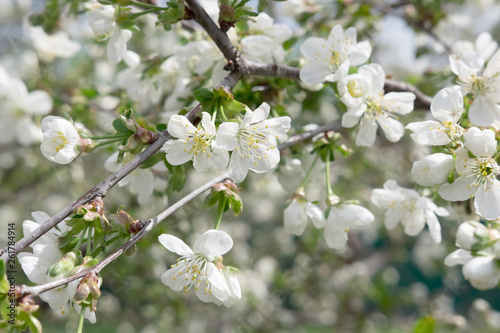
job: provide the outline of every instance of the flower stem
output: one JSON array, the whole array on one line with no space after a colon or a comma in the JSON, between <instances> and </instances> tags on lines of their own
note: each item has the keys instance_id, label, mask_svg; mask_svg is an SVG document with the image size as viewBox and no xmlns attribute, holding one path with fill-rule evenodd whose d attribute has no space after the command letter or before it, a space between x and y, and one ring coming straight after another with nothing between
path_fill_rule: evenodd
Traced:
<instances>
[{"instance_id":1,"label":"flower stem","mask_svg":"<svg viewBox=\"0 0 500 333\"><path fill-rule=\"evenodd\" d=\"M319 154L317 154L309 169L302 182L300 186L300 188L306 187L305 186L308 181L314 167L319 157Z\"/></svg>"},{"instance_id":2,"label":"flower stem","mask_svg":"<svg viewBox=\"0 0 500 333\"><path fill-rule=\"evenodd\" d=\"M121 239L123 237L120 235L118 235L106 241L105 242L106 246L110 245L111 244L117 240ZM102 251L102 247L97 247L92 254L92 258L96 258Z\"/></svg>"},{"instance_id":3,"label":"flower stem","mask_svg":"<svg viewBox=\"0 0 500 333\"><path fill-rule=\"evenodd\" d=\"M83 333L84 315L85 311L85 307L82 306L80 310L79 320L78 324L77 333Z\"/></svg>"},{"instance_id":4,"label":"flower stem","mask_svg":"<svg viewBox=\"0 0 500 333\"><path fill-rule=\"evenodd\" d=\"M127 135L122 134L118 135L111 135L93 136L88 137L93 140L97 140L112 139L116 139L120 138L123 139L129 136Z\"/></svg>"},{"instance_id":5,"label":"flower stem","mask_svg":"<svg viewBox=\"0 0 500 333\"><path fill-rule=\"evenodd\" d=\"M227 199L224 195L224 197L220 199L218 205L217 210L217 214L215 224L214 230L215 229L217 230L219 226L222 219L222 215L223 215L227 200Z\"/></svg>"},{"instance_id":6,"label":"flower stem","mask_svg":"<svg viewBox=\"0 0 500 333\"><path fill-rule=\"evenodd\" d=\"M80 237L73 251L77 253L78 253L80 247L83 241L83 239L85 236L86 232L88 228L88 226L86 226L82 231L80 235Z\"/></svg>"},{"instance_id":7,"label":"flower stem","mask_svg":"<svg viewBox=\"0 0 500 333\"><path fill-rule=\"evenodd\" d=\"M116 142L121 141L125 138L124 137L120 138L112 139L110 140L98 143L95 148L106 145L111 144Z\"/></svg>"},{"instance_id":8,"label":"flower stem","mask_svg":"<svg viewBox=\"0 0 500 333\"><path fill-rule=\"evenodd\" d=\"M91 241L92 225L89 225L87 235L87 244L86 256L88 256L91 252Z\"/></svg>"},{"instance_id":9,"label":"flower stem","mask_svg":"<svg viewBox=\"0 0 500 333\"><path fill-rule=\"evenodd\" d=\"M326 180L327 192L327 196L329 197L332 195L334 195L334 193L331 186L330 177L330 153L327 153L326 156Z\"/></svg>"},{"instance_id":10,"label":"flower stem","mask_svg":"<svg viewBox=\"0 0 500 333\"><path fill-rule=\"evenodd\" d=\"M169 8L167 7L161 7L146 3L134 1L130 1L130 4L141 8L148 8L156 10L165 10Z\"/></svg>"}]
</instances>

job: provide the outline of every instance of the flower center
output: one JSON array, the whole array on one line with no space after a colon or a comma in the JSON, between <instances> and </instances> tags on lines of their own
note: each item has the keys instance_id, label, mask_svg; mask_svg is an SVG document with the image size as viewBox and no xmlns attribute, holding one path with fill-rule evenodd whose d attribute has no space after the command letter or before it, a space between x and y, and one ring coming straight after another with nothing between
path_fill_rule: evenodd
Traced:
<instances>
[{"instance_id":1,"label":"flower center","mask_svg":"<svg viewBox=\"0 0 500 333\"><path fill-rule=\"evenodd\" d=\"M355 98L358 98L364 95L363 87L358 84L357 81L353 80L350 80L347 85L347 88L350 95Z\"/></svg>"},{"instance_id":2,"label":"flower center","mask_svg":"<svg viewBox=\"0 0 500 333\"><path fill-rule=\"evenodd\" d=\"M242 158L248 157L254 159L254 165L258 165L258 160L262 159L262 157L267 159L269 157L264 153L270 149L265 147L264 142L270 141L266 134L272 133L267 129L269 127L265 126L263 130L259 129L260 125L259 124L251 126L246 126L239 131L239 144L242 149L237 148L238 152ZM274 150L274 145L269 148Z\"/></svg>"},{"instance_id":3,"label":"flower center","mask_svg":"<svg viewBox=\"0 0 500 333\"><path fill-rule=\"evenodd\" d=\"M330 67L329 65L330 69L331 69L335 71L340 65L341 63L342 57L339 51L332 51L332 52L329 59Z\"/></svg>"},{"instance_id":4,"label":"flower center","mask_svg":"<svg viewBox=\"0 0 500 333\"><path fill-rule=\"evenodd\" d=\"M57 137L59 139L54 139L53 142L55 143L59 143L57 147L55 147L56 152L58 152L64 148L69 142L68 140L61 131L57 131L56 133L58 134Z\"/></svg>"},{"instance_id":5,"label":"flower center","mask_svg":"<svg viewBox=\"0 0 500 333\"><path fill-rule=\"evenodd\" d=\"M204 131L199 127L198 127L194 134L187 138L186 141L192 140L192 144L189 150L185 149L189 154L198 155L198 153L208 154L209 157L210 155L210 148L211 136Z\"/></svg>"}]
</instances>

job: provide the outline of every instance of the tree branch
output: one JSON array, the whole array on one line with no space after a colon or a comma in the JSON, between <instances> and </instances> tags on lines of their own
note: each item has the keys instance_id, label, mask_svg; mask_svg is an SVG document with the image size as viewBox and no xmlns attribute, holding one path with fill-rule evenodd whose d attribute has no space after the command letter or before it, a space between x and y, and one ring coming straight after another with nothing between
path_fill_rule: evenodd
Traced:
<instances>
[{"instance_id":1,"label":"tree branch","mask_svg":"<svg viewBox=\"0 0 500 333\"><path fill-rule=\"evenodd\" d=\"M150 231L161 222L187 203L215 185L229 178L229 175L226 173L217 177L196 189L156 216L146 221L143 228L129 240L125 243L117 250L97 264L91 267L81 271L76 274L60 280L37 286L31 286L22 285L20 289L21 297L27 294L32 294L35 296L52 289L59 287L83 277L90 273L100 274L99 273L102 269L117 258L135 243L140 240Z\"/></svg>"}]
</instances>

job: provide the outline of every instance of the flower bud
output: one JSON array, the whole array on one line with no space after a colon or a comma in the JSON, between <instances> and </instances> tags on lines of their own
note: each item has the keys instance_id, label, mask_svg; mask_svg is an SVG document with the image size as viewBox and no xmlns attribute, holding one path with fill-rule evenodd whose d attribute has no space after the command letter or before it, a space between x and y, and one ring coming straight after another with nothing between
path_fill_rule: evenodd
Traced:
<instances>
[{"instance_id":1,"label":"flower bud","mask_svg":"<svg viewBox=\"0 0 500 333\"><path fill-rule=\"evenodd\" d=\"M90 293L90 288L87 284L85 279L82 279L79 284L77 288L76 292L73 298L73 301L78 304L79 304L86 300Z\"/></svg>"},{"instance_id":2,"label":"flower bud","mask_svg":"<svg viewBox=\"0 0 500 333\"><path fill-rule=\"evenodd\" d=\"M488 247L487 244L490 240L488 228L484 225L478 222L474 221L468 221L461 224L458 229L456 235L456 242L457 246L467 250L477 249L477 247L483 248Z\"/></svg>"},{"instance_id":3,"label":"flower bud","mask_svg":"<svg viewBox=\"0 0 500 333\"><path fill-rule=\"evenodd\" d=\"M90 152L97 146L96 142L91 139L87 138L85 139L80 139L77 146L80 151L83 152Z\"/></svg>"},{"instance_id":4,"label":"flower bud","mask_svg":"<svg viewBox=\"0 0 500 333\"><path fill-rule=\"evenodd\" d=\"M32 313L37 311L39 307L39 305L35 304L34 298L34 294L28 294L20 299L17 305L23 312Z\"/></svg>"},{"instance_id":5,"label":"flower bud","mask_svg":"<svg viewBox=\"0 0 500 333\"><path fill-rule=\"evenodd\" d=\"M136 132L134 136L134 140L139 143L142 144L151 144L157 140L158 139L158 135L149 130L147 130L142 127L138 127Z\"/></svg>"},{"instance_id":6,"label":"flower bud","mask_svg":"<svg viewBox=\"0 0 500 333\"><path fill-rule=\"evenodd\" d=\"M64 255L62 259L61 259L55 263L50 267L49 268L47 272L49 276L54 277L58 276L62 274L64 276L68 276L69 274L74 268L78 261L79 257L75 252L68 252L68 253Z\"/></svg>"},{"instance_id":7,"label":"flower bud","mask_svg":"<svg viewBox=\"0 0 500 333\"><path fill-rule=\"evenodd\" d=\"M473 154L478 157L490 157L496 152L497 142L495 138L495 134L492 130L488 129L482 130L476 127L470 127L467 131L463 136L465 143L464 142L465 147Z\"/></svg>"},{"instance_id":8,"label":"flower bud","mask_svg":"<svg viewBox=\"0 0 500 333\"><path fill-rule=\"evenodd\" d=\"M411 172L413 177L416 183L423 186L430 186L444 183L447 179L448 175L452 170L454 164L453 157L449 155L441 153L437 153L428 155L413 164Z\"/></svg>"}]
</instances>

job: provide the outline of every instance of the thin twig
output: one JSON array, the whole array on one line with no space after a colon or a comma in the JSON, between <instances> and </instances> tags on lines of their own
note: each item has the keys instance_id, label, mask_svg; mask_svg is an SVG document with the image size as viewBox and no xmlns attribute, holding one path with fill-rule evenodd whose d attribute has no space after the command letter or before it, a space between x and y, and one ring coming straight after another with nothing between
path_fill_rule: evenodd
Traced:
<instances>
[{"instance_id":1,"label":"thin twig","mask_svg":"<svg viewBox=\"0 0 500 333\"><path fill-rule=\"evenodd\" d=\"M144 227L135 235L117 250L101 261L97 264L91 267L81 271L76 274L60 280L37 286L30 286L22 285L20 290L21 296L28 294L32 294L35 296L47 291L67 284L81 278L89 273L99 274L102 269L117 258L135 243L140 240L159 223L171 215L180 208L213 186L229 178L229 175L226 173L215 178L191 192L181 199L156 216L146 221Z\"/></svg>"}]
</instances>

